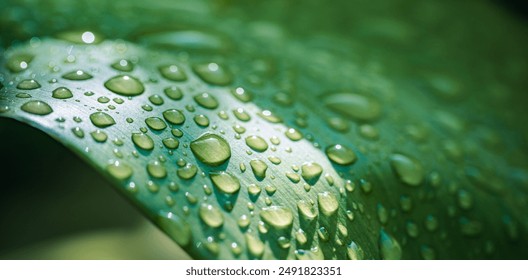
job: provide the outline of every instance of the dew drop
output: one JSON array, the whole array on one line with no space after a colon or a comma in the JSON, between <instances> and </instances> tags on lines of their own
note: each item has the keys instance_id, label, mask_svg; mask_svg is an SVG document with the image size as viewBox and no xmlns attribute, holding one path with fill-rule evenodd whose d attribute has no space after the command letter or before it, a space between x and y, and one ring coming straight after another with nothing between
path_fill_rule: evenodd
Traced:
<instances>
[{"instance_id":1,"label":"dew drop","mask_svg":"<svg viewBox=\"0 0 528 280\"><path fill-rule=\"evenodd\" d=\"M152 150L154 147L154 142L152 138L148 135L144 133L132 133L132 137L131 138L133 143L138 147L145 150Z\"/></svg>"},{"instance_id":2,"label":"dew drop","mask_svg":"<svg viewBox=\"0 0 528 280\"><path fill-rule=\"evenodd\" d=\"M260 179L261 179L265 178L268 167L266 163L261 160L251 160L250 163L250 165L255 176L256 177Z\"/></svg>"},{"instance_id":3,"label":"dew drop","mask_svg":"<svg viewBox=\"0 0 528 280\"><path fill-rule=\"evenodd\" d=\"M83 130L79 127L75 127L71 130L75 136L79 138L84 138L85 135Z\"/></svg>"},{"instance_id":4,"label":"dew drop","mask_svg":"<svg viewBox=\"0 0 528 280\"><path fill-rule=\"evenodd\" d=\"M22 110L28 113L38 115L47 115L53 112L53 109L46 103L42 101L40 101L34 100L36 101L31 101L24 103L21 107Z\"/></svg>"},{"instance_id":5,"label":"dew drop","mask_svg":"<svg viewBox=\"0 0 528 280\"><path fill-rule=\"evenodd\" d=\"M293 220L293 215L292 211L288 208L281 206L272 206L264 208L260 212L260 216L263 221L268 225L276 229L286 229L292 226Z\"/></svg>"},{"instance_id":6,"label":"dew drop","mask_svg":"<svg viewBox=\"0 0 528 280\"><path fill-rule=\"evenodd\" d=\"M109 102L111 100L107 97L104 96L100 97L96 100L100 103L105 104Z\"/></svg>"},{"instance_id":7,"label":"dew drop","mask_svg":"<svg viewBox=\"0 0 528 280\"><path fill-rule=\"evenodd\" d=\"M134 65L130 61L125 59L121 59L121 60L115 62L111 64L111 67L119 71L128 72L129 72L133 71L134 67Z\"/></svg>"},{"instance_id":8,"label":"dew drop","mask_svg":"<svg viewBox=\"0 0 528 280\"><path fill-rule=\"evenodd\" d=\"M397 260L401 259L402 254L402 250L400 245L396 239L391 235L390 235L382 229L380 232L379 243L379 248L381 255L382 259L387 260Z\"/></svg>"},{"instance_id":9,"label":"dew drop","mask_svg":"<svg viewBox=\"0 0 528 280\"><path fill-rule=\"evenodd\" d=\"M324 97L322 101L325 106L331 110L344 116L350 118L361 121L372 121L378 118L381 114L381 106L378 101L373 98L358 94L356 93L344 92L342 93L335 93Z\"/></svg>"},{"instance_id":10,"label":"dew drop","mask_svg":"<svg viewBox=\"0 0 528 280\"><path fill-rule=\"evenodd\" d=\"M222 192L228 194L234 194L238 192L240 188L240 183L238 179L238 178L227 172L223 171L214 171L210 172L210 178L212 181L215 187L216 187Z\"/></svg>"},{"instance_id":11,"label":"dew drop","mask_svg":"<svg viewBox=\"0 0 528 280\"><path fill-rule=\"evenodd\" d=\"M170 137L163 139L162 142L165 147L169 149L177 149L179 145L179 141L177 139Z\"/></svg>"},{"instance_id":12,"label":"dew drop","mask_svg":"<svg viewBox=\"0 0 528 280\"><path fill-rule=\"evenodd\" d=\"M305 162L301 167L301 174L304 180L308 183L313 185L318 180L321 175L323 171L322 167L318 164L314 162Z\"/></svg>"},{"instance_id":13,"label":"dew drop","mask_svg":"<svg viewBox=\"0 0 528 280\"><path fill-rule=\"evenodd\" d=\"M172 100L176 100L174 101L181 100L183 97L183 93L181 89L177 87L173 86L163 89L166 96Z\"/></svg>"},{"instance_id":14,"label":"dew drop","mask_svg":"<svg viewBox=\"0 0 528 280\"><path fill-rule=\"evenodd\" d=\"M285 134L290 140L294 141L298 141L302 139L303 137L303 135L297 130L293 128L289 128L285 133Z\"/></svg>"},{"instance_id":15,"label":"dew drop","mask_svg":"<svg viewBox=\"0 0 528 280\"><path fill-rule=\"evenodd\" d=\"M197 64L193 66L194 72L204 81L210 84L223 86L231 84L233 80L232 74L223 66L216 63L205 63L203 64Z\"/></svg>"},{"instance_id":16,"label":"dew drop","mask_svg":"<svg viewBox=\"0 0 528 280\"><path fill-rule=\"evenodd\" d=\"M86 72L82 70L75 70L62 75L62 78L69 80L77 80L75 81L83 80L87 80L92 78L93 76Z\"/></svg>"},{"instance_id":17,"label":"dew drop","mask_svg":"<svg viewBox=\"0 0 528 280\"><path fill-rule=\"evenodd\" d=\"M252 135L245 138L245 141L247 145L248 146L252 149L258 152L263 152L267 150L268 146L268 145L264 139L262 137L254 135Z\"/></svg>"},{"instance_id":18,"label":"dew drop","mask_svg":"<svg viewBox=\"0 0 528 280\"><path fill-rule=\"evenodd\" d=\"M147 171L149 175L155 178L164 178L167 176L167 172L165 167L159 161L155 160L154 161L150 161L147 165Z\"/></svg>"},{"instance_id":19,"label":"dew drop","mask_svg":"<svg viewBox=\"0 0 528 280\"><path fill-rule=\"evenodd\" d=\"M298 212L302 218L308 221L311 221L316 219L318 215L317 209L315 208L313 204L304 200L301 200L297 202L297 204Z\"/></svg>"},{"instance_id":20,"label":"dew drop","mask_svg":"<svg viewBox=\"0 0 528 280\"><path fill-rule=\"evenodd\" d=\"M236 88L231 90L232 95L240 101L246 103L252 100L253 99L253 95L248 91L242 87L238 87Z\"/></svg>"},{"instance_id":21,"label":"dew drop","mask_svg":"<svg viewBox=\"0 0 528 280\"><path fill-rule=\"evenodd\" d=\"M204 223L209 226L215 228L221 227L223 225L224 221L224 217L221 211L221 210L214 206L209 204L202 204L199 210L199 216Z\"/></svg>"},{"instance_id":22,"label":"dew drop","mask_svg":"<svg viewBox=\"0 0 528 280\"><path fill-rule=\"evenodd\" d=\"M402 154L393 154L390 158L391 167L396 174L399 179L404 183L411 186L416 186L420 185L423 181L425 175L424 170L421 164L416 160Z\"/></svg>"},{"instance_id":23,"label":"dew drop","mask_svg":"<svg viewBox=\"0 0 528 280\"><path fill-rule=\"evenodd\" d=\"M238 108L234 110L233 109L233 113L238 120L246 122L250 120L251 118L251 116L242 108Z\"/></svg>"},{"instance_id":24,"label":"dew drop","mask_svg":"<svg viewBox=\"0 0 528 280\"><path fill-rule=\"evenodd\" d=\"M198 169L195 164L190 163L186 163L185 165L177 170L177 175L182 179L187 180L192 179L197 173Z\"/></svg>"},{"instance_id":25,"label":"dew drop","mask_svg":"<svg viewBox=\"0 0 528 280\"><path fill-rule=\"evenodd\" d=\"M172 64L170 65L162 66L158 68L158 69L163 77L169 80L179 82L187 80L187 76L183 69L176 65Z\"/></svg>"},{"instance_id":26,"label":"dew drop","mask_svg":"<svg viewBox=\"0 0 528 280\"><path fill-rule=\"evenodd\" d=\"M90 134L95 141L101 143L102 143L106 142L107 138L108 138L106 133L98 129L94 131L90 133Z\"/></svg>"},{"instance_id":27,"label":"dew drop","mask_svg":"<svg viewBox=\"0 0 528 280\"><path fill-rule=\"evenodd\" d=\"M161 119L157 117L150 117L146 119L145 118L145 122L150 129L158 131L164 130L167 126L165 122Z\"/></svg>"},{"instance_id":28,"label":"dew drop","mask_svg":"<svg viewBox=\"0 0 528 280\"><path fill-rule=\"evenodd\" d=\"M118 161L114 161L114 162L108 165L107 165L106 169L111 176L119 180L125 180L131 177L133 173L133 171L131 167L127 164L123 162Z\"/></svg>"},{"instance_id":29,"label":"dew drop","mask_svg":"<svg viewBox=\"0 0 528 280\"><path fill-rule=\"evenodd\" d=\"M338 144L327 147L325 151L328 158L333 162L340 165L349 165L353 163L357 160L357 157L354 151L351 149L339 144Z\"/></svg>"},{"instance_id":30,"label":"dew drop","mask_svg":"<svg viewBox=\"0 0 528 280\"><path fill-rule=\"evenodd\" d=\"M208 165L213 166L218 166L222 164L228 160L231 156L231 149L229 145L225 139L218 135L209 133L205 133L195 140L191 142L190 146L191 150L197 159L202 162Z\"/></svg>"},{"instance_id":31,"label":"dew drop","mask_svg":"<svg viewBox=\"0 0 528 280\"><path fill-rule=\"evenodd\" d=\"M109 115L107 113L101 112L95 112L97 113L93 113L90 115L90 119L91 121L96 127L103 128L111 126L115 124L115 120Z\"/></svg>"},{"instance_id":32,"label":"dew drop","mask_svg":"<svg viewBox=\"0 0 528 280\"><path fill-rule=\"evenodd\" d=\"M193 119L197 125L202 126L200 127L205 127L209 126L210 123L208 117L202 114L198 115L196 115Z\"/></svg>"},{"instance_id":33,"label":"dew drop","mask_svg":"<svg viewBox=\"0 0 528 280\"><path fill-rule=\"evenodd\" d=\"M164 102L163 98L159 95L155 94L156 95L152 95L148 97L149 101L153 104L157 106L163 105L164 103Z\"/></svg>"},{"instance_id":34,"label":"dew drop","mask_svg":"<svg viewBox=\"0 0 528 280\"><path fill-rule=\"evenodd\" d=\"M335 214L339 208L339 204L337 199L336 198L332 193L328 192L318 193L318 201L319 209L323 215L327 216L331 216Z\"/></svg>"},{"instance_id":35,"label":"dew drop","mask_svg":"<svg viewBox=\"0 0 528 280\"><path fill-rule=\"evenodd\" d=\"M183 113L179 110L175 109L170 109L163 112L163 116L168 122L172 124L179 125L183 124L185 121L185 117Z\"/></svg>"},{"instance_id":36,"label":"dew drop","mask_svg":"<svg viewBox=\"0 0 528 280\"><path fill-rule=\"evenodd\" d=\"M298 174L291 172L286 172L285 174L288 179L292 182L294 183L298 183L300 180L300 176Z\"/></svg>"},{"instance_id":37,"label":"dew drop","mask_svg":"<svg viewBox=\"0 0 528 280\"><path fill-rule=\"evenodd\" d=\"M21 72L25 70L29 67L29 63L33 60L34 56L30 54L22 53L18 54L16 54L12 56L8 59L6 63L6 67L12 72L16 73Z\"/></svg>"},{"instance_id":38,"label":"dew drop","mask_svg":"<svg viewBox=\"0 0 528 280\"><path fill-rule=\"evenodd\" d=\"M175 242L181 246L185 246L189 244L191 240L192 234L191 229L188 223L184 219L177 215L171 212L161 211L158 217L158 224L163 231L169 235Z\"/></svg>"},{"instance_id":39,"label":"dew drop","mask_svg":"<svg viewBox=\"0 0 528 280\"><path fill-rule=\"evenodd\" d=\"M17 85L17 89L26 90L31 90L36 89L41 87L41 86L36 80L32 79L27 79L20 81Z\"/></svg>"},{"instance_id":40,"label":"dew drop","mask_svg":"<svg viewBox=\"0 0 528 280\"><path fill-rule=\"evenodd\" d=\"M202 93L194 96L193 98L197 104L207 109L213 109L217 108L219 104L215 97L208 93Z\"/></svg>"},{"instance_id":41,"label":"dew drop","mask_svg":"<svg viewBox=\"0 0 528 280\"><path fill-rule=\"evenodd\" d=\"M119 75L114 77L113 77L108 80L104 83L104 86L111 91L117 94L125 96L134 96L142 94L145 90L143 84L137 79L131 76L127 75Z\"/></svg>"}]
</instances>

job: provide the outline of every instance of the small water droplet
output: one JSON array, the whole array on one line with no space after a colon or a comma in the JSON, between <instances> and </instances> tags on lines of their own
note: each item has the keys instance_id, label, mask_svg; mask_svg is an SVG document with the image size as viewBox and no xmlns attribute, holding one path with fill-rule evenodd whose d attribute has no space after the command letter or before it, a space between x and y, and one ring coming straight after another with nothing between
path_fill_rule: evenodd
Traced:
<instances>
[{"instance_id":1,"label":"small water droplet","mask_svg":"<svg viewBox=\"0 0 528 280\"><path fill-rule=\"evenodd\" d=\"M138 147L145 150L152 150L154 147L154 142L152 138L148 135L144 133L132 133L132 137L131 138L134 144Z\"/></svg>"},{"instance_id":2,"label":"small water droplet","mask_svg":"<svg viewBox=\"0 0 528 280\"><path fill-rule=\"evenodd\" d=\"M175 242L181 246L185 246L189 244L192 237L192 233L189 224L183 219L179 216L171 212L162 211L161 210L157 220L159 225L161 229L171 237Z\"/></svg>"},{"instance_id":3,"label":"small water droplet","mask_svg":"<svg viewBox=\"0 0 528 280\"><path fill-rule=\"evenodd\" d=\"M183 93L181 89L177 87L173 86L163 89L166 96L172 100L176 100L174 101L181 100L183 97Z\"/></svg>"},{"instance_id":4,"label":"small water droplet","mask_svg":"<svg viewBox=\"0 0 528 280\"><path fill-rule=\"evenodd\" d=\"M325 151L328 158L333 162L340 165L349 165L353 163L357 160L357 157L354 151L351 149L339 144L335 144L337 145L332 145L328 147L327 147Z\"/></svg>"},{"instance_id":5,"label":"small water droplet","mask_svg":"<svg viewBox=\"0 0 528 280\"><path fill-rule=\"evenodd\" d=\"M260 216L263 221L268 225L276 229L286 229L292 226L293 220L293 213L289 208L281 206L272 206L264 208L260 212Z\"/></svg>"},{"instance_id":6,"label":"small water droplet","mask_svg":"<svg viewBox=\"0 0 528 280\"><path fill-rule=\"evenodd\" d=\"M131 167L127 164L123 162L119 161L115 161L108 165L107 165L106 169L110 175L119 180L125 180L131 177L133 173L133 171Z\"/></svg>"},{"instance_id":7,"label":"small water droplet","mask_svg":"<svg viewBox=\"0 0 528 280\"><path fill-rule=\"evenodd\" d=\"M240 101L246 103L252 100L253 99L253 95L248 91L242 87L238 87L236 88L231 90L232 95Z\"/></svg>"},{"instance_id":8,"label":"small water droplet","mask_svg":"<svg viewBox=\"0 0 528 280\"><path fill-rule=\"evenodd\" d=\"M403 195L401 196L400 197L400 206L403 212L408 212L412 210L412 200L409 196Z\"/></svg>"},{"instance_id":9,"label":"small water droplet","mask_svg":"<svg viewBox=\"0 0 528 280\"><path fill-rule=\"evenodd\" d=\"M180 67L174 64L170 64L172 65L168 65L162 66L158 68L162 76L167 79L172 81L176 81L179 82L187 80L187 76L184 70Z\"/></svg>"},{"instance_id":10,"label":"small water droplet","mask_svg":"<svg viewBox=\"0 0 528 280\"><path fill-rule=\"evenodd\" d=\"M221 211L221 210L214 206L209 204L202 204L199 210L199 215L202 221L207 225L214 228L217 228L222 226L224 222L224 217Z\"/></svg>"},{"instance_id":11,"label":"small water droplet","mask_svg":"<svg viewBox=\"0 0 528 280\"><path fill-rule=\"evenodd\" d=\"M75 136L79 138L84 138L84 134L85 135L83 130L79 127L75 127L71 130Z\"/></svg>"},{"instance_id":12,"label":"small water droplet","mask_svg":"<svg viewBox=\"0 0 528 280\"><path fill-rule=\"evenodd\" d=\"M76 80L74 81L86 80L91 79L93 76L86 72L82 70L75 70L62 75L62 78L69 80Z\"/></svg>"},{"instance_id":13,"label":"small water droplet","mask_svg":"<svg viewBox=\"0 0 528 280\"><path fill-rule=\"evenodd\" d=\"M119 75L107 80L104 84L104 86L111 91L117 94L125 96L134 96L142 94L145 90L143 84L137 79L131 76L127 75Z\"/></svg>"},{"instance_id":14,"label":"small water droplet","mask_svg":"<svg viewBox=\"0 0 528 280\"><path fill-rule=\"evenodd\" d=\"M407 221L406 226L406 231L409 236L413 238L417 238L419 234L419 228L417 224L411 221Z\"/></svg>"},{"instance_id":15,"label":"small water droplet","mask_svg":"<svg viewBox=\"0 0 528 280\"><path fill-rule=\"evenodd\" d=\"M377 213L378 219L380 222L380 223L384 225L387 224L389 216L389 214L386 208L380 203L378 203L376 209L377 209Z\"/></svg>"},{"instance_id":16,"label":"small water droplet","mask_svg":"<svg viewBox=\"0 0 528 280\"><path fill-rule=\"evenodd\" d=\"M233 109L233 113L238 120L246 122L250 120L251 118L251 116L242 108L238 108L234 110Z\"/></svg>"},{"instance_id":17,"label":"small water droplet","mask_svg":"<svg viewBox=\"0 0 528 280\"><path fill-rule=\"evenodd\" d=\"M213 109L217 108L219 104L215 97L208 93L204 93L198 94L193 97L193 98L197 104L207 109Z\"/></svg>"},{"instance_id":18,"label":"small water droplet","mask_svg":"<svg viewBox=\"0 0 528 280\"><path fill-rule=\"evenodd\" d=\"M210 123L208 117L202 114L198 115L196 115L193 119L197 125L202 126L200 127L205 127L209 126Z\"/></svg>"},{"instance_id":19,"label":"small water droplet","mask_svg":"<svg viewBox=\"0 0 528 280\"><path fill-rule=\"evenodd\" d=\"M197 159L206 164L212 166L217 166L222 164L228 160L231 156L231 149L229 145L225 139L218 135L209 133L205 133L195 140L191 142L190 146L191 150Z\"/></svg>"},{"instance_id":20,"label":"small water droplet","mask_svg":"<svg viewBox=\"0 0 528 280\"><path fill-rule=\"evenodd\" d=\"M420 248L420 252L423 259L428 260L432 260L436 259L436 254L434 250L434 249L429 246L425 245L422 245Z\"/></svg>"},{"instance_id":21,"label":"small water droplet","mask_svg":"<svg viewBox=\"0 0 528 280\"><path fill-rule=\"evenodd\" d=\"M250 163L250 165L255 176L256 177L260 179L261 179L265 178L268 167L266 163L261 160L251 160Z\"/></svg>"},{"instance_id":22,"label":"small water droplet","mask_svg":"<svg viewBox=\"0 0 528 280\"><path fill-rule=\"evenodd\" d=\"M90 119L93 124L94 125L100 128L103 128L111 126L115 124L115 120L109 115L107 113L101 112L95 112L97 113L93 113L90 115Z\"/></svg>"},{"instance_id":23,"label":"small water droplet","mask_svg":"<svg viewBox=\"0 0 528 280\"><path fill-rule=\"evenodd\" d=\"M98 102L104 104L109 102L110 100L108 97L104 96L100 97L97 99Z\"/></svg>"},{"instance_id":24,"label":"small water droplet","mask_svg":"<svg viewBox=\"0 0 528 280\"><path fill-rule=\"evenodd\" d=\"M289 128L285 133L285 134L290 140L294 141L298 141L302 139L303 137L303 135L297 130L293 128Z\"/></svg>"},{"instance_id":25,"label":"small water droplet","mask_svg":"<svg viewBox=\"0 0 528 280\"><path fill-rule=\"evenodd\" d=\"M198 169L195 164L190 163L186 163L185 165L177 170L177 175L182 179L187 180L192 179L197 173Z\"/></svg>"},{"instance_id":26,"label":"small water droplet","mask_svg":"<svg viewBox=\"0 0 528 280\"><path fill-rule=\"evenodd\" d=\"M384 229L380 230L379 244L379 248L381 256L384 260L397 260L401 259L402 254L402 250L400 245L396 239L391 235L389 235Z\"/></svg>"},{"instance_id":27,"label":"small water droplet","mask_svg":"<svg viewBox=\"0 0 528 280\"><path fill-rule=\"evenodd\" d=\"M379 133L377 129L373 126L369 124L363 124L358 127L359 133L361 136L367 139L371 140L375 140L379 138Z\"/></svg>"},{"instance_id":28,"label":"small water droplet","mask_svg":"<svg viewBox=\"0 0 528 280\"><path fill-rule=\"evenodd\" d=\"M125 59L121 59L121 60L115 62L111 64L111 67L119 71L128 72L129 72L133 71L134 67L134 66L131 61Z\"/></svg>"},{"instance_id":29,"label":"small water droplet","mask_svg":"<svg viewBox=\"0 0 528 280\"><path fill-rule=\"evenodd\" d=\"M98 129L94 131L90 133L90 134L95 141L101 143L106 142L107 138L108 138L106 133Z\"/></svg>"},{"instance_id":30,"label":"small water droplet","mask_svg":"<svg viewBox=\"0 0 528 280\"><path fill-rule=\"evenodd\" d=\"M300 176L298 174L291 172L286 172L285 174L288 179L292 182L294 183L298 183L300 180Z\"/></svg>"},{"instance_id":31,"label":"small water droplet","mask_svg":"<svg viewBox=\"0 0 528 280\"><path fill-rule=\"evenodd\" d=\"M155 94L148 97L148 98L151 103L157 106L163 105L164 104L164 100L163 99L160 95Z\"/></svg>"},{"instance_id":32,"label":"small water droplet","mask_svg":"<svg viewBox=\"0 0 528 280\"><path fill-rule=\"evenodd\" d=\"M376 99L355 93L345 92L340 93L335 93L324 97L322 101L327 108L346 117L361 121L372 121L378 118L381 114L381 106Z\"/></svg>"},{"instance_id":33,"label":"small water droplet","mask_svg":"<svg viewBox=\"0 0 528 280\"><path fill-rule=\"evenodd\" d=\"M428 231L432 232L437 230L438 226L438 221L436 217L432 215L428 215L425 220L425 227Z\"/></svg>"},{"instance_id":34,"label":"small water droplet","mask_svg":"<svg viewBox=\"0 0 528 280\"><path fill-rule=\"evenodd\" d=\"M193 70L202 80L210 84L223 86L228 85L232 82L233 78L231 73L223 66L216 63L205 63L203 64L197 64L193 66Z\"/></svg>"},{"instance_id":35,"label":"small water droplet","mask_svg":"<svg viewBox=\"0 0 528 280\"><path fill-rule=\"evenodd\" d=\"M23 104L21 107L22 110L28 113L38 115L47 115L53 112L52 108L46 103L42 101L34 100L35 101L30 101Z\"/></svg>"}]
</instances>

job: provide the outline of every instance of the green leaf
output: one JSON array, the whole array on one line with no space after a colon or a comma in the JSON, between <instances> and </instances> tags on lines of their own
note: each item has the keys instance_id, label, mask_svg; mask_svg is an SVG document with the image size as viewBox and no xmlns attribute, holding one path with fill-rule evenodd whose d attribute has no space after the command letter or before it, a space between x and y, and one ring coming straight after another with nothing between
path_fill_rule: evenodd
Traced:
<instances>
[{"instance_id":1,"label":"green leaf","mask_svg":"<svg viewBox=\"0 0 528 280\"><path fill-rule=\"evenodd\" d=\"M450 50L450 54L461 61L444 62L437 54L407 52L413 37L428 30L400 19L358 18L360 37L349 36L343 26L325 34L288 38L288 33L298 29L278 19L263 21L242 19L251 12L242 5L216 8L234 13L230 21L216 22L219 17L198 6L197 18L168 19L178 6L163 12L162 3L154 2L152 11L139 18L140 28L128 22L106 34L108 38L121 32L127 34L106 40L97 32L62 30L53 38L45 36L9 48L3 55L1 65L0 116L16 119L46 132L104 175L116 188L193 257L209 259L278 259L519 258L526 254L518 250L525 242L528 182L525 129L514 131L510 127L522 127L517 117L523 115L514 102L520 83L515 79L527 70L504 69L508 78L493 80L496 62L488 62L491 68L468 69L465 63L481 59L465 50ZM505 61L522 56L515 45L503 45ZM149 13L169 20L168 27L149 27ZM312 16L317 10L313 7L298 12ZM487 4L482 4L481 18L489 15ZM438 62L435 67L425 66L421 59ZM510 24L500 15L489 21ZM422 19L432 27L437 21ZM459 40L443 35L449 43ZM512 108L513 115L504 114L506 108ZM443 5L444 12L457 8ZM487 50L473 43L483 54ZM385 39L395 48L388 50ZM282 4L264 5L271 9ZM497 97L497 93L509 93L504 97Z\"/></svg>"}]
</instances>

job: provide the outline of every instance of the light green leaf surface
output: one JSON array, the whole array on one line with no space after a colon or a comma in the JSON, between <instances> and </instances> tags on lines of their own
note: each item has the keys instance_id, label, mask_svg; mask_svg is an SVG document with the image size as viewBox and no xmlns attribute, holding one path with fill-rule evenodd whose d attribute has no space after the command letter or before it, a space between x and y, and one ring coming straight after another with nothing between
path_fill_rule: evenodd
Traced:
<instances>
[{"instance_id":1,"label":"light green leaf surface","mask_svg":"<svg viewBox=\"0 0 528 280\"><path fill-rule=\"evenodd\" d=\"M137 20L142 26L123 22L123 29L107 30L106 38L96 32L54 30L54 37L44 36L8 48L1 60L0 116L13 118L45 131L95 168L169 236L195 258L216 259L268 259L519 258L526 254L517 249L526 244L528 175L525 155L527 134L519 118L524 115L514 101L522 84L517 78L527 71L514 62L521 52L513 44L501 46L505 57L481 63L487 67L468 67L464 64L479 58L466 50L430 49L431 53L406 51L405 43L421 36L433 41L425 27L411 26L409 21L357 17L357 35L350 35L345 27L329 34L308 36L289 34L298 28L273 19L249 20L250 9L228 4L213 7L232 16L215 23L222 15L196 4L170 6L172 12L184 14L195 8L197 17L172 19L161 31L145 16ZM147 13L169 17L161 2ZM504 78L496 75L497 67L505 61L509 63ZM434 52L448 50L454 61L446 62ZM482 3L480 17L488 17L490 7ZM447 42L458 43L458 39L438 31ZM507 25L504 15L489 19ZM472 42L478 53L486 53L485 47ZM421 59L439 62L434 67L423 63Z\"/></svg>"}]
</instances>

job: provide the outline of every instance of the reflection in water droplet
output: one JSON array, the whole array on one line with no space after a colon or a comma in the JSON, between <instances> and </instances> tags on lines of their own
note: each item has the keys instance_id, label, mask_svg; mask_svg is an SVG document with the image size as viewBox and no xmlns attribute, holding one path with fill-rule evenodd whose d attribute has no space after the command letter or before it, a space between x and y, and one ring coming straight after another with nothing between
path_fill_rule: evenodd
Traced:
<instances>
[{"instance_id":1,"label":"reflection in water droplet","mask_svg":"<svg viewBox=\"0 0 528 280\"><path fill-rule=\"evenodd\" d=\"M47 115L53 112L52 108L46 103L42 101L34 100L36 101L31 101L24 103L21 107L22 110L28 113L34 114L37 115Z\"/></svg>"},{"instance_id":2,"label":"reflection in water droplet","mask_svg":"<svg viewBox=\"0 0 528 280\"><path fill-rule=\"evenodd\" d=\"M142 94L145 90L143 84L137 79L131 76L127 75L119 75L107 80L104 84L104 86L111 91L118 94L125 96L134 96Z\"/></svg>"},{"instance_id":3,"label":"reflection in water droplet","mask_svg":"<svg viewBox=\"0 0 528 280\"><path fill-rule=\"evenodd\" d=\"M231 149L229 145L225 139L215 134L205 133L195 140L191 142L190 146L191 150L197 159L202 162L208 165L213 166L217 166L222 164L228 160L231 156Z\"/></svg>"}]
</instances>

